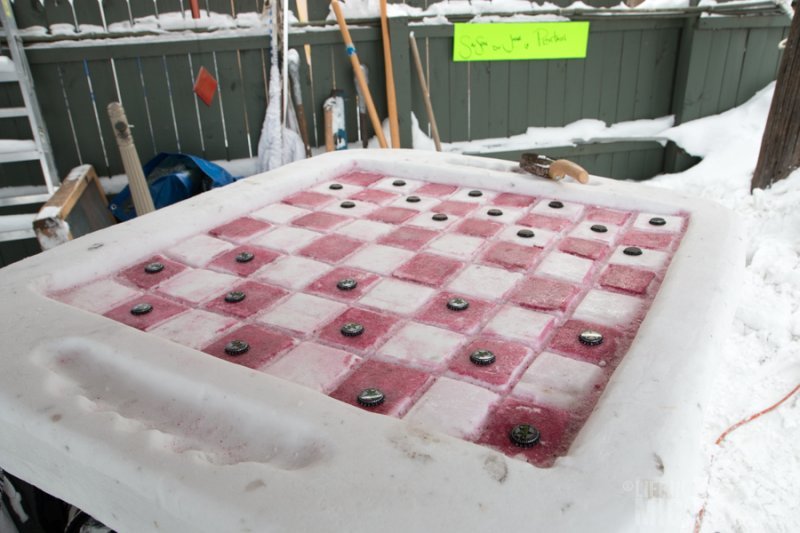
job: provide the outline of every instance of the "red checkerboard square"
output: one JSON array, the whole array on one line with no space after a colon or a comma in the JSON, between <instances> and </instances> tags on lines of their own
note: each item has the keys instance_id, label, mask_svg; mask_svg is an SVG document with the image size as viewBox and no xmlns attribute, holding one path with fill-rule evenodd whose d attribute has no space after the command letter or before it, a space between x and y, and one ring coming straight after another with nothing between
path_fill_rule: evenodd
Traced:
<instances>
[{"instance_id":1,"label":"red checkerboard square","mask_svg":"<svg viewBox=\"0 0 800 533\"><path fill-rule=\"evenodd\" d=\"M243 245L221 255L214 259L207 267L211 269L235 274L241 276L246 277L254 273L263 266L272 262L281 255L277 252L254 246ZM249 261L241 262L235 259L244 253L248 253L253 254L253 258Z\"/></svg>"},{"instance_id":2,"label":"red checkerboard square","mask_svg":"<svg viewBox=\"0 0 800 533\"><path fill-rule=\"evenodd\" d=\"M675 238L675 234L669 233L658 233L646 232L635 230L631 230L624 235L621 240L621 244L629 246L637 246L651 249L664 250L669 248Z\"/></svg>"},{"instance_id":3,"label":"red checkerboard square","mask_svg":"<svg viewBox=\"0 0 800 533\"><path fill-rule=\"evenodd\" d=\"M383 178L383 175L371 172L359 171L354 171L337 177L334 181L359 186L366 187Z\"/></svg>"},{"instance_id":4,"label":"red checkerboard square","mask_svg":"<svg viewBox=\"0 0 800 533\"><path fill-rule=\"evenodd\" d=\"M361 407L368 411L398 417L402 417L424 391L433 379L428 373L397 365L374 360L368 360L351 374L330 396L334 398L350 404ZM360 392L368 388L377 388L386 396L383 403L374 407L363 407L358 403L357 398Z\"/></svg>"},{"instance_id":5,"label":"red checkerboard square","mask_svg":"<svg viewBox=\"0 0 800 533\"><path fill-rule=\"evenodd\" d=\"M452 293L440 293L423 309L417 314L416 319L420 321L439 326L462 333L474 333L495 309L496 305L485 301ZM453 298L462 298L468 301L469 307L463 310L453 310L447 307L447 302Z\"/></svg>"},{"instance_id":6,"label":"red checkerboard square","mask_svg":"<svg viewBox=\"0 0 800 533\"><path fill-rule=\"evenodd\" d=\"M150 258L122 271L120 277L137 286L144 289L149 289L185 270L187 267L180 263L167 259L162 256L158 255ZM164 267L162 271L151 273L146 272L145 267L152 263L161 263Z\"/></svg>"},{"instance_id":7,"label":"red checkerboard square","mask_svg":"<svg viewBox=\"0 0 800 533\"><path fill-rule=\"evenodd\" d=\"M294 194L284 199L283 202L290 205L312 209L316 209L325 205L336 199L335 197L311 191L302 191Z\"/></svg>"},{"instance_id":8,"label":"red checkerboard square","mask_svg":"<svg viewBox=\"0 0 800 533\"><path fill-rule=\"evenodd\" d=\"M476 203L455 201L444 201L431 210L434 212L463 217L470 213L480 206Z\"/></svg>"},{"instance_id":9,"label":"red checkerboard square","mask_svg":"<svg viewBox=\"0 0 800 533\"><path fill-rule=\"evenodd\" d=\"M539 467L549 467L553 465L557 457L565 454L569 445L568 435L569 423L569 416L561 411L537 406L514 399L508 398L491 412L487 425L479 438L478 443L493 447L510 456L522 455L531 463ZM539 442L531 447L523 448L516 445L511 441L510 434L513 428L520 424L528 424L534 426L540 433Z\"/></svg>"},{"instance_id":10,"label":"red checkerboard square","mask_svg":"<svg viewBox=\"0 0 800 533\"><path fill-rule=\"evenodd\" d=\"M319 337L324 342L344 347L348 349L363 352L368 350L383 342L385 336L394 326L398 322L397 318L382 314L357 308L350 308L324 327ZM341 331L342 326L349 322L360 324L365 329L359 336L345 336Z\"/></svg>"},{"instance_id":11,"label":"red checkerboard square","mask_svg":"<svg viewBox=\"0 0 800 533\"><path fill-rule=\"evenodd\" d=\"M463 266L460 262L455 260L436 255L424 253L419 253L395 271L394 276L402 279L436 287L442 286L445 282Z\"/></svg>"},{"instance_id":12,"label":"red checkerboard square","mask_svg":"<svg viewBox=\"0 0 800 533\"><path fill-rule=\"evenodd\" d=\"M491 202L495 205L524 208L530 206L536 201L535 197L511 193L501 193Z\"/></svg>"},{"instance_id":13,"label":"red checkerboard square","mask_svg":"<svg viewBox=\"0 0 800 533\"><path fill-rule=\"evenodd\" d=\"M182 312L188 310L188 308L173 301L156 296L146 294L128 301L118 306L104 314L104 316L138 329L142 330L146 330ZM131 313L131 310L135 305L145 303L152 305L152 310L146 314L138 315Z\"/></svg>"},{"instance_id":14,"label":"red checkerboard square","mask_svg":"<svg viewBox=\"0 0 800 533\"><path fill-rule=\"evenodd\" d=\"M378 242L381 244L402 248L413 251L419 250L432 239L437 236L440 232L411 226L404 226L397 229L391 233L381 238Z\"/></svg>"},{"instance_id":15,"label":"red checkerboard square","mask_svg":"<svg viewBox=\"0 0 800 533\"><path fill-rule=\"evenodd\" d=\"M242 217L226 224L217 227L209 231L210 235L240 243L255 235L272 227L270 224L253 218L246 217Z\"/></svg>"},{"instance_id":16,"label":"red checkerboard square","mask_svg":"<svg viewBox=\"0 0 800 533\"><path fill-rule=\"evenodd\" d=\"M483 254L482 259L485 262L498 265L508 269L517 270L525 270L531 267L540 253L541 248L520 245L503 241L495 243Z\"/></svg>"},{"instance_id":17,"label":"red checkerboard square","mask_svg":"<svg viewBox=\"0 0 800 533\"><path fill-rule=\"evenodd\" d=\"M293 225L319 231L323 231L330 230L352 219L348 217L326 212L312 212L293 221Z\"/></svg>"},{"instance_id":18,"label":"red checkerboard square","mask_svg":"<svg viewBox=\"0 0 800 533\"><path fill-rule=\"evenodd\" d=\"M366 218L382 222L393 224L400 224L418 214L417 210L395 207L382 207L370 213Z\"/></svg>"},{"instance_id":19,"label":"red checkerboard square","mask_svg":"<svg viewBox=\"0 0 800 533\"><path fill-rule=\"evenodd\" d=\"M479 337L459 351L457 355L451 360L449 367L450 372L467 378L471 381L476 381L487 384L496 389L504 389L509 385L515 375L520 373L523 362L531 355L532 351L523 344L501 340L489 337ZM480 366L471 362L470 355L477 350L489 350L495 355L495 362L491 364Z\"/></svg>"},{"instance_id":20,"label":"red checkerboard square","mask_svg":"<svg viewBox=\"0 0 800 533\"><path fill-rule=\"evenodd\" d=\"M557 310L564 311L578 292L579 288L573 285L551 279L530 277L525 279L514 291L509 299L514 303L526 308L544 310Z\"/></svg>"},{"instance_id":21,"label":"red checkerboard square","mask_svg":"<svg viewBox=\"0 0 800 533\"><path fill-rule=\"evenodd\" d=\"M291 348L294 344L294 340L283 333L253 325L246 325L228 333L218 340L204 347L202 351L221 359L253 369L258 369L262 367L277 355ZM225 352L226 345L233 340L245 341L249 346L248 351L240 355L230 355Z\"/></svg>"},{"instance_id":22,"label":"red checkerboard square","mask_svg":"<svg viewBox=\"0 0 800 533\"><path fill-rule=\"evenodd\" d=\"M629 217L630 213L621 211L597 207L591 207L586 214L586 219L595 222L617 225L622 225Z\"/></svg>"},{"instance_id":23,"label":"red checkerboard square","mask_svg":"<svg viewBox=\"0 0 800 533\"><path fill-rule=\"evenodd\" d=\"M213 311L242 318L246 318L258 312L269 308L279 300L288 294L288 291L274 286L264 284L253 281L247 281L234 287L228 292L239 291L245 293L245 298L237 302L229 302L225 300L227 293L221 295L210 302L204 307L208 310Z\"/></svg>"},{"instance_id":24,"label":"red checkerboard square","mask_svg":"<svg viewBox=\"0 0 800 533\"><path fill-rule=\"evenodd\" d=\"M341 300L348 301L352 301L361 297L380 277L374 274L351 268L341 267L333 270L320 278L304 289L308 292L330 297ZM357 285L354 289L344 290L337 288L337 284L342 280L347 278L356 280Z\"/></svg>"},{"instance_id":25,"label":"red checkerboard square","mask_svg":"<svg viewBox=\"0 0 800 533\"><path fill-rule=\"evenodd\" d=\"M566 237L559 243L559 250L574 255L594 260L600 259L606 255L609 249L605 243L598 241L593 241L572 237Z\"/></svg>"},{"instance_id":26,"label":"red checkerboard square","mask_svg":"<svg viewBox=\"0 0 800 533\"><path fill-rule=\"evenodd\" d=\"M327 262L332 263L338 262L362 246L363 242L345 236L334 234L329 234L317 239L299 251L300 255Z\"/></svg>"},{"instance_id":27,"label":"red checkerboard square","mask_svg":"<svg viewBox=\"0 0 800 533\"><path fill-rule=\"evenodd\" d=\"M615 360L622 337L616 329L578 320L569 320L558 328L550 341L548 350L570 355L577 359L596 364L603 362L607 363ZM601 333L603 337L602 343L594 346L584 345L579 339L581 333L589 330Z\"/></svg>"},{"instance_id":28,"label":"red checkerboard square","mask_svg":"<svg viewBox=\"0 0 800 533\"><path fill-rule=\"evenodd\" d=\"M484 238L490 238L499 232L504 226L503 224L487 220L475 219L470 218L462 221L455 229L457 233Z\"/></svg>"},{"instance_id":29,"label":"red checkerboard square","mask_svg":"<svg viewBox=\"0 0 800 533\"><path fill-rule=\"evenodd\" d=\"M385 205L400 197L399 195L393 194L385 191L374 189L366 189L350 196L351 199L382 205Z\"/></svg>"},{"instance_id":30,"label":"red checkerboard square","mask_svg":"<svg viewBox=\"0 0 800 533\"><path fill-rule=\"evenodd\" d=\"M428 183L416 190L416 194L427 196L440 197L447 196L455 192L459 188L451 185Z\"/></svg>"},{"instance_id":31,"label":"red checkerboard square","mask_svg":"<svg viewBox=\"0 0 800 533\"><path fill-rule=\"evenodd\" d=\"M604 287L615 289L634 294L644 294L647 290L656 275L652 272L622 265L609 265L600 277L600 284Z\"/></svg>"},{"instance_id":32,"label":"red checkerboard square","mask_svg":"<svg viewBox=\"0 0 800 533\"><path fill-rule=\"evenodd\" d=\"M558 232L568 227L573 223L570 220L561 218L549 217L532 213L530 213L515 222L516 224L528 227L540 228Z\"/></svg>"}]
</instances>

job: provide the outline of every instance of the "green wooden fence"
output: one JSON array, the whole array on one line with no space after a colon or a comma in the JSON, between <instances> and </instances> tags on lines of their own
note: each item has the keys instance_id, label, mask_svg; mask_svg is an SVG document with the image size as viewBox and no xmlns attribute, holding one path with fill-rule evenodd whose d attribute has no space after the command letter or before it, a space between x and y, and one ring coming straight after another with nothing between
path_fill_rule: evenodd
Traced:
<instances>
[{"instance_id":1,"label":"green wooden fence","mask_svg":"<svg viewBox=\"0 0 800 533\"><path fill-rule=\"evenodd\" d=\"M570 60L452 63L452 24L428 24L419 18L390 18L390 27L403 147L411 147L411 112L416 115L424 132L429 128L409 54L408 35L413 32L419 45L443 142L502 137L523 133L530 126L562 126L582 118L595 118L610 123L675 115L677 123L720 112L742 103L774 78L780 56L777 44L788 32L789 19L772 8L750 9L736 15L705 17L697 7L679 11L631 14L613 17L595 12L570 12L570 19L591 22L587 58ZM126 107L142 162L161 151L183 151L213 160L254 157L266 106L269 65L268 37L263 26L224 32L205 31L132 34L123 27L141 16L161 17L188 7L188 0L127 1L123 0L86 0L62 1L16 0L14 8L20 27L42 26L50 30L26 36L26 49L60 173L64 176L75 165L91 162L102 176L124 173L104 107L117 99ZM310 45L311 61L301 60L303 99L313 144L323 144L321 106L333 88L344 89L348 102L346 118L350 142L357 142L357 114L352 71L336 26L326 22L328 2L309 1L311 24L293 28L289 42L305 58L304 45ZM664 171L687 167L692 162L674 146L624 140L613 143L552 147L547 154L574 159L593 173L623 179L643 179ZM370 68L370 85L380 116L386 117L382 45L376 20L355 20L351 32L362 62ZM263 10L263 0L201 0L201 8L235 17ZM199 67L205 66L219 81L219 91L211 106L200 103L191 90ZM0 187L37 182L38 166L22 163L0 170ZM0 138L26 137L25 120L12 119L0 122ZM100 34L64 34L69 25L93 25ZM0 85L0 100L19 105L19 92ZM499 150L494 157L517 158L518 152ZM425 0L413 0L412 5L425 8ZM114 24L119 24L112 33L101 33Z\"/></svg>"}]
</instances>

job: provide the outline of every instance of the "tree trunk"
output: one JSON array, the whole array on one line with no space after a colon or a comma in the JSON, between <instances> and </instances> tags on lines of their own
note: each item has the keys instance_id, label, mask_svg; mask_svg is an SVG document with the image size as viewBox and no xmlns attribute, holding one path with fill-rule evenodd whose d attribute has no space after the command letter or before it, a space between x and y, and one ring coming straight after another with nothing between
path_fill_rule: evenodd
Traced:
<instances>
[{"instance_id":1,"label":"tree trunk","mask_svg":"<svg viewBox=\"0 0 800 533\"><path fill-rule=\"evenodd\" d=\"M776 86L763 137L759 157L751 183L751 191L757 188L766 189L775 182L785 178L794 170L800 167L800 16L795 12L778 73Z\"/></svg>"}]
</instances>

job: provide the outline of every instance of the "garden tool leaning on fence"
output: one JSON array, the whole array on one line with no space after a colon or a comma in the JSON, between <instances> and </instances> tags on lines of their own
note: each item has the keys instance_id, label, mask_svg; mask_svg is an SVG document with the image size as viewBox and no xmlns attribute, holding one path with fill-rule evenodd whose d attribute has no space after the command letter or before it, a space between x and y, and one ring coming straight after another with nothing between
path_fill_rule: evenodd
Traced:
<instances>
[{"instance_id":1,"label":"garden tool leaning on fence","mask_svg":"<svg viewBox=\"0 0 800 533\"><path fill-rule=\"evenodd\" d=\"M568 176L583 184L589 183L589 174L584 168L571 161L564 159L554 160L546 156L534 153L523 153L520 162L520 168L524 171L539 176L555 180L560 180Z\"/></svg>"}]
</instances>

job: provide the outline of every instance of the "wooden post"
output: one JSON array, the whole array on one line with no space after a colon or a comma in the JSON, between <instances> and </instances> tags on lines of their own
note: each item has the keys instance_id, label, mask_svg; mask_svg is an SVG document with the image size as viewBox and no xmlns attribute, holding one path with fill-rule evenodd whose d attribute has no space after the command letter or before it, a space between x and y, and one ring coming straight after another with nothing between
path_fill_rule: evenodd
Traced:
<instances>
[{"instance_id":1,"label":"wooden post","mask_svg":"<svg viewBox=\"0 0 800 533\"><path fill-rule=\"evenodd\" d=\"M751 183L751 190L768 188L775 182L785 178L793 171L800 167L800 54L800 18L795 11L778 73L776 86L769 113L758 160Z\"/></svg>"},{"instance_id":2,"label":"wooden post","mask_svg":"<svg viewBox=\"0 0 800 533\"><path fill-rule=\"evenodd\" d=\"M119 149L123 165L128 178L132 198L137 215L141 216L155 210L153 200L134 143L129 124L122 106L119 102L113 102L108 105L108 113Z\"/></svg>"}]
</instances>

